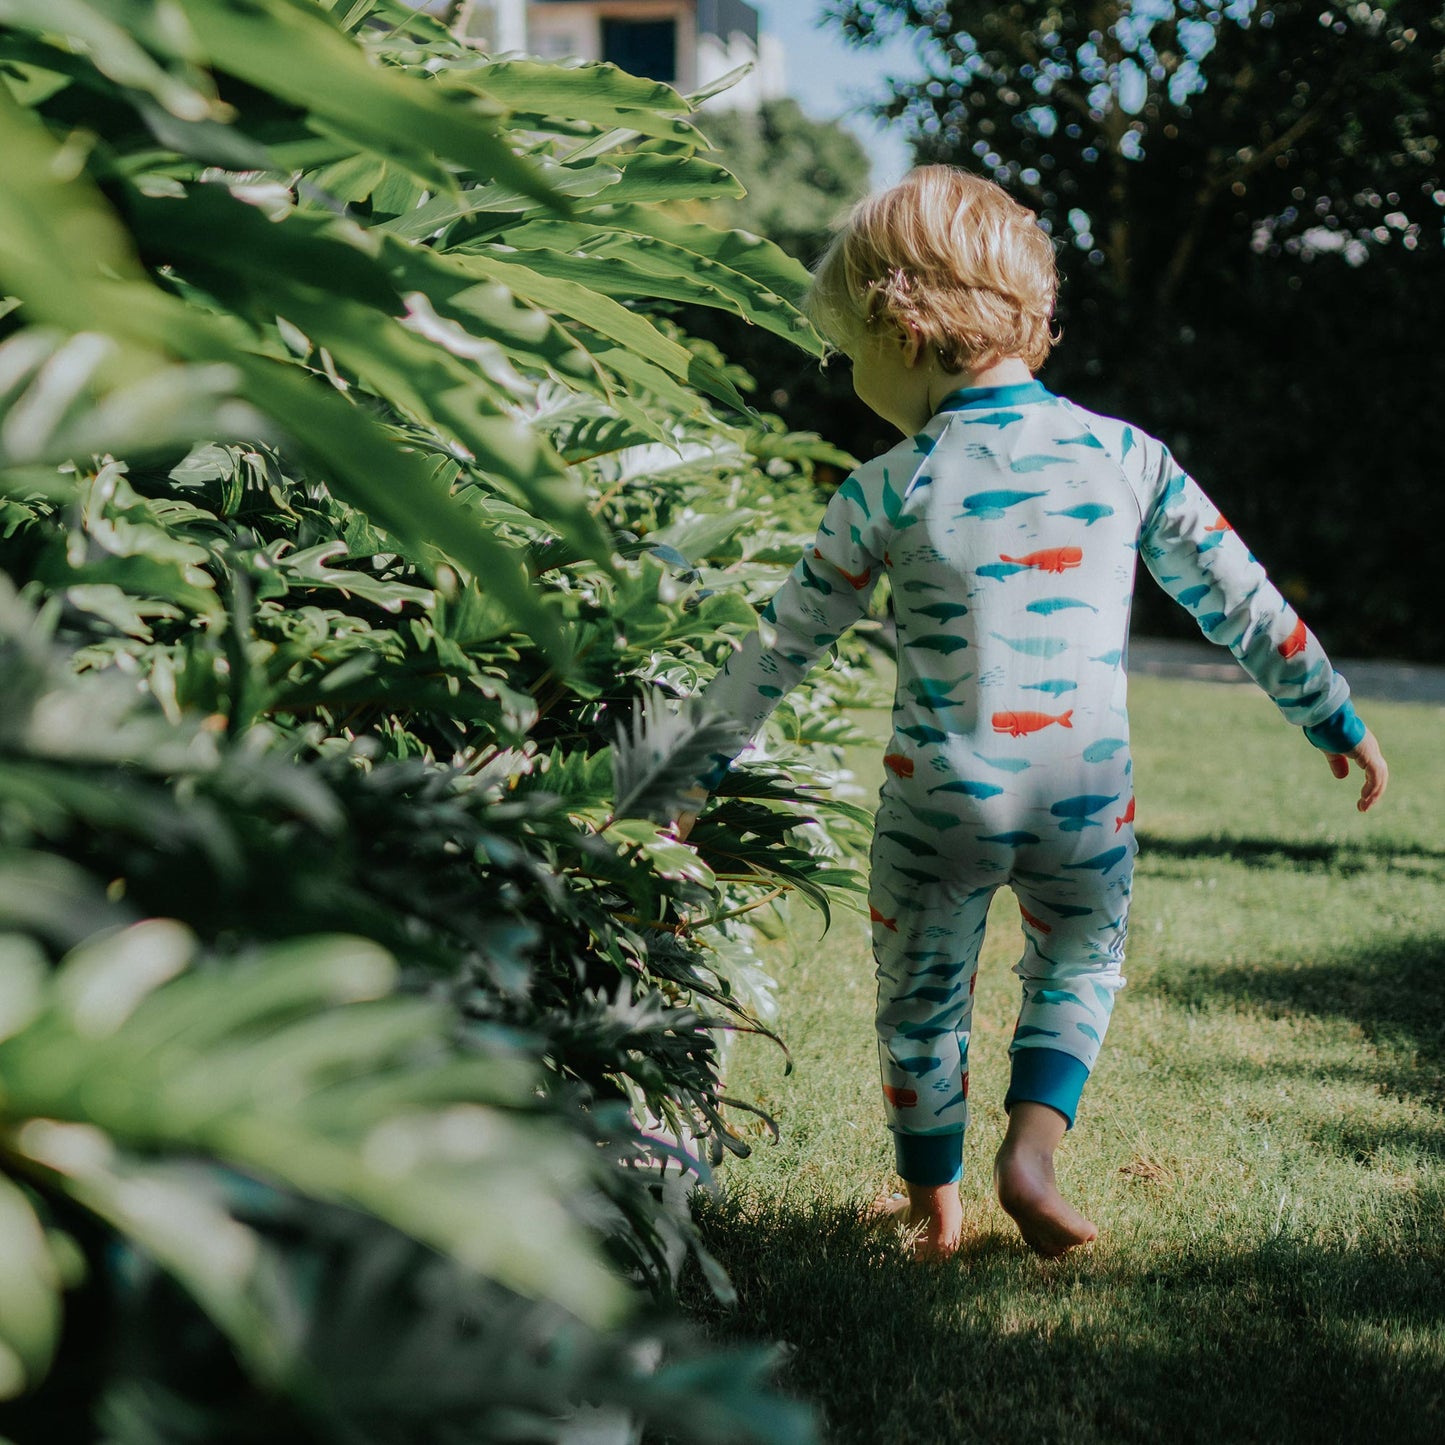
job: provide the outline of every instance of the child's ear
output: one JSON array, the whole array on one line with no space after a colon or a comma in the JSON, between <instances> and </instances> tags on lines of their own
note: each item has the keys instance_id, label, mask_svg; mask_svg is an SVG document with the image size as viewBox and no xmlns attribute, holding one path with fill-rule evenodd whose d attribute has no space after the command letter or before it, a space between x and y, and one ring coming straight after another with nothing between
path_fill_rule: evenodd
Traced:
<instances>
[{"instance_id":1,"label":"child's ear","mask_svg":"<svg viewBox=\"0 0 1445 1445\"><path fill-rule=\"evenodd\" d=\"M905 365L910 369L916 366L925 352L926 344L923 334L917 323L910 317L905 316L899 318L897 322Z\"/></svg>"}]
</instances>

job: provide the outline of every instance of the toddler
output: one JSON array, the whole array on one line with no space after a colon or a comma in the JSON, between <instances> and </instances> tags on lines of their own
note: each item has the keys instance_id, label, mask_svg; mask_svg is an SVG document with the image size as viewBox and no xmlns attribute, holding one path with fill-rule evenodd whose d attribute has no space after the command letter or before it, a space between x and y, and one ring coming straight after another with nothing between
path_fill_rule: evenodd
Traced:
<instances>
[{"instance_id":1,"label":"toddler","mask_svg":"<svg viewBox=\"0 0 1445 1445\"><path fill-rule=\"evenodd\" d=\"M920 1256L946 1256L959 1246L961 1153L968 1116L968 1052L976 968L990 899L1006 883L1018 899L1024 941L1021 1007L1010 1050L1007 1134L994 1165L998 1198L1032 1248L1051 1257L1094 1238L1097 1228L1059 1195L1052 1165L1107 1031L1123 963L1135 842L1124 658L1137 555L1210 639L1226 646L1343 779L1353 758L1363 769L1362 812L1381 797L1388 773L1378 745L1352 708L1346 683L1225 519L1158 441L1132 426L1082 410L1032 378L1049 351L1056 280L1052 245L1031 214L995 185L952 167L928 166L856 206L817 268L808 306L822 333L852 360L855 393L907 438L851 475L830 501L814 541L762 614L771 627L752 636L702 694L708 706L756 731L778 701L865 610L875 583L888 574L897 629L898 682L871 858L870 907L878 983L877 1030L887 1122L907 1194L878 1207L902 1212ZM732 760L719 756L712 786Z\"/></svg>"}]
</instances>

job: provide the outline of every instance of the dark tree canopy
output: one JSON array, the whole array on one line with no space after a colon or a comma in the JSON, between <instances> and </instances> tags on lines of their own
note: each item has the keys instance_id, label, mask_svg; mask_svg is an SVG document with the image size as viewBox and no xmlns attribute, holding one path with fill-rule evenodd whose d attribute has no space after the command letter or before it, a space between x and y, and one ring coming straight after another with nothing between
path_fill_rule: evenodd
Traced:
<instances>
[{"instance_id":1,"label":"dark tree canopy","mask_svg":"<svg viewBox=\"0 0 1445 1445\"><path fill-rule=\"evenodd\" d=\"M1444 523L1434 451L1410 409L1440 390L1435 338L1445 317L1441 247L1445 199L1445 12L1438 0L1369 4L1100 0L1092 5L1059 0L846 0L832 13L859 43L910 29L918 38L924 74L895 82L880 111L905 127L919 162L955 162L992 177L1037 212L1059 247L1063 340L1044 376L1056 389L1155 429L1198 474L1336 645L1430 655L1441 642L1410 627L1430 600L1392 561L1422 526Z\"/></svg>"},{"instance_id":2,"label":"dark tree canopy","mask_svg":"<svg viewBox=\"0 0 1445 1445\"><path fill-rule=\"evenodd\" d=\"M919 160L969 163L1027 202L1067 249L1071 308L1095 299L1142 317L1178 315L1195 277L1211 286L1213 270L1232 257L1357 245L1411 249L1439 233L1442 205L1439 122L1445 26L1439 6L1407 0L1389 7L1234 3L1222 7L1192 0L1104 0L1092 5L1017 0L1002 7L971 0L855 0L837 8L847 32L862 39L907 25L925 33L926 75L897 85L885 111L906 124Z\"/></svg>"}]
</instances>

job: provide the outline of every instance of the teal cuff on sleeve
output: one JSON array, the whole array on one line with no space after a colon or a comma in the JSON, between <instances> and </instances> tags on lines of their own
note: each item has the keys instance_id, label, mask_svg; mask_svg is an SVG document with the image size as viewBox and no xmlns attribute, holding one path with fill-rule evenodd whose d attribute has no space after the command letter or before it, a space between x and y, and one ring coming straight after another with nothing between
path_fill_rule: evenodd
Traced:
<instances>
[{"instance_id":1,"label":"teal cuff on sleeve","mask_svg":"<svg viewBox=\"0 0 1445 1445\"><path fill-rule=\"evenodd\" d=\"M1083 1088L1089 1076L1089 1070L1079 1059L1062 1051L1043 1047L1017 1049L1012 1055L1010 1084L1004 1102L1006 1112L1017 1102L1038 1102L1053 1108L1063 1115L1072 1129Z\"/></svg>"},{"instance_id":2,"label":"teal cuff on sleeve","mask_svg":"<svg viewBox=\"0 0 1445 1445\"><path fill-rule=\"evenodd\" d=\"M935 1186L958 1182L961 1178L964 1131L919 1136L894 1131L895 1156L897 1172L906 1182L926 1186Z\"/></svg>"},{"instance_id":3,"label":"teal cuff on sleeve","mask_svg":"<svg viewBox=\"0 0 1445 1445\"><path fill-rule=\"evenodd\" d=\"M1328 718L1321 723L1304 728L1305 737L1316 747L1332 754L1344 754L1349 752L1363 740L1368 729L1356 713L1351 703L1347 700Z\"/></svg>"}]
</instances>

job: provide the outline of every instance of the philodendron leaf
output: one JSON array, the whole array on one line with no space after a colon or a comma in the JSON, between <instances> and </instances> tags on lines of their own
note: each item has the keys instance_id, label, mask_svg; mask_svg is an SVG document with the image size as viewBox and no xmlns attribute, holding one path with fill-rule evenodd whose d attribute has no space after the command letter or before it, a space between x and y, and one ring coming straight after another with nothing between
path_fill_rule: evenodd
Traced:
<instances>
[{"instance_id":1,"label":"philodendron leaf","mask_svg":"<svg viewBox=\"0 0 1445 1445\"><path fill-rule=\"evenodd\" d=\"M705 711L696 699L672 705L661 692L655 692L638 704L628 726L619 727L613 751L614 816L618 818L648 818L665 821L688 809L690 791L713 766L717 755L735 756L747 738L746 730L736 721Z\"/></svg>"},{"instance_id":2,"label":"philodendron leaf","mask_svg":"<svg viewBox=\"0 0 1445 1445\"><path fill-rule=\"evenodd\" d=\"M0 1174L0 1399L10 1399L39 1382L48 1369L58 1338L61 1315L58 1271L46 1240L44 1230L23 1190Z\"/></svg>"}]
</instances>

